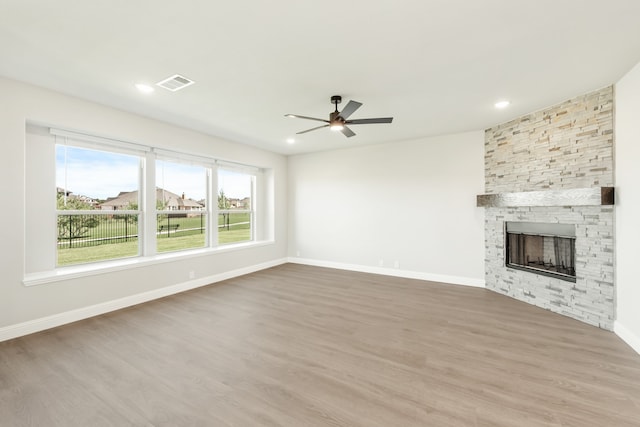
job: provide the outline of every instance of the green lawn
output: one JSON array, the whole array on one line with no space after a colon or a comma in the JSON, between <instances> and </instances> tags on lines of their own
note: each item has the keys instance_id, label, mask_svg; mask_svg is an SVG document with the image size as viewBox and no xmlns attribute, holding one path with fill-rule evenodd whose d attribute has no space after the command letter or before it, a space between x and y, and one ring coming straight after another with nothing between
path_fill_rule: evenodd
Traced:
<instances>
[{"instance_id":1,"label":"green lawn","mask_svg":"<svg viewBox=\"0 0 640 427\"><path fill-rule=\"evenodd\" d=\"M77 264L94 262L106 260L136 256L138 253L138 243L136 238L134 241L101 245L89 247L59 248L57 256L57 266Z\"/></svg>"},{"instance_id":2,"label":"green lawn","mask_svg":"<svg viewBox=\"0 0 640 427\"><path fill-rule=\"evenodd\" d=\"M205 239L204 234L191 234L181 235L177 233L168 238L158 236L157 245L158 252L165 252L204 247L205 243ZM225 244L246 241L250 240L250 229L248 228L240 228L228 230L219 230L218 235L218 244L222 245Z\"/></svg>"},{"instance_id":3,"label":"green lawn","mask_svg":"<svg viewBox=\"0 0 640 427\"><path fill-rule=\"evenodd\" d=\"M59 245L57 265L61 266L85 263L136 256L138 252L138 242L136 237L130 237L128 242L118 242L113 240L98 244L90 239L131 235L137 233L137 224L125 224L124 220L111 219L103 218L102 223L112 222L107 228L101 225L93 229L82 238L77 240L73 244L80 247L68 247ZM201 229L201 217L179 218L168 218L168 225L166 216L158 220L158 231L163 224L163 230L157 233L157 252L166 252L205 247L205 236L204 229ZM222 245L250 240L250 217L248 213L236 213L230 214L227 222L222 214L218 215L218 244ZM176 224L180 224L177 228L173 228Z\"/></svg>"}]
</instances>

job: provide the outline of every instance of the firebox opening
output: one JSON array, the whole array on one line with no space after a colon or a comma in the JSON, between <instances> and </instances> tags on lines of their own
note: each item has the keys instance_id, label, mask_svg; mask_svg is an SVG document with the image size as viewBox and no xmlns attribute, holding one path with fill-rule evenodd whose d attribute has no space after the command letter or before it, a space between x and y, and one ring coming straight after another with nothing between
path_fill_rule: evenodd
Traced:
<instances>
[{"instance_id":1,"label":"firebox opening","mask_svg":"<svg viewBox=\"0 0 640 427\"><path fill-rule=\"evenodd\" d=\"M531 223L527 222L506 222L505 239L506 254L505 265L508 267L528 271L533 273L545 275L572 282L576 282L575 261L575 225L565 224Z\"/></svg>"}]
</instances>

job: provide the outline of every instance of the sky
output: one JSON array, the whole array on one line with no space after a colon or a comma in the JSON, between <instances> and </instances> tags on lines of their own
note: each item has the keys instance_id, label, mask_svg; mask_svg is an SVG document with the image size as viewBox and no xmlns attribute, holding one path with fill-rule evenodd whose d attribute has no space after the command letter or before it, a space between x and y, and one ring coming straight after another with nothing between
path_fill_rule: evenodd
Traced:
<instances>
[{"instance_id":1,"label":"sky","mask_svg":"<svg viewBox=\"0 0 640 427\"><path fill-rule=\"evenodd\" d=\"M64 188L76 195L82 195L97 199L105 199L116 196L122 191L134 191L138 189L140 159L135 156L61 145L56 145L56 186ZM206 193L206 171L204 167L166 161L156 161L156 186L180 195L184 192L186 197L196 200L204 200ZM249 175L219 169L218 179L220 188L224 188L227 197L234 198L250 197L251 183Z\"/></svg>"}]
</instances>

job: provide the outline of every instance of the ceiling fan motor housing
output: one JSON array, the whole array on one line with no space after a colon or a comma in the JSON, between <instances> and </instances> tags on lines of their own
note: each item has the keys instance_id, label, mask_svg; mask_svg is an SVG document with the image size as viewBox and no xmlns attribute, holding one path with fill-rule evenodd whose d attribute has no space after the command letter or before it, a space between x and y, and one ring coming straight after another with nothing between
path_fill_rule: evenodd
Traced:
<instances>
[{"instance_id":1,"label":"ceiling fan motor housing","mask_svg":"<svg viewBox=\"0 0 640 427\"><path fill-rule=\"evenodd\" d=\"M330 112L330 117L329 121L333 123L333 122L337 122L344 123L344 119L340 116L340 112L339 111L335 111L331 113Z\"/></svg>"}]
</instances>

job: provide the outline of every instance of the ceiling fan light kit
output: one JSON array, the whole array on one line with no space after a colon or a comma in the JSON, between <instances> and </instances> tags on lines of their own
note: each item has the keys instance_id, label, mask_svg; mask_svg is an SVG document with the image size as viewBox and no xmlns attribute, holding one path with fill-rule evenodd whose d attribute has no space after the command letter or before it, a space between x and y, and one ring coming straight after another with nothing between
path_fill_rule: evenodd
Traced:
<instances>
[{"instance_id":1,"label":"ceiling fan light kit","mask_svg":"<svg viewBox=\"0 0 640 427\"><path fill-rule=\"evenodd\" d=\"M351 137L356 135L347 125L386 123L391 123L394 117L378 118L374 118L347 120L356 110L362 106L362 103L350 100L342 111L338 111L338 105L342 100L341 95L335 95L331 97L331 103L335 105L335 111L331 112L328 120L311 117L292 114L286 114L285 117L294 118L298 118L323 122L326 124L299 132L296 134L302 134L323 128L329 127L331 130L340 132L347 137Z\"/></svg>"}]
</instances>

